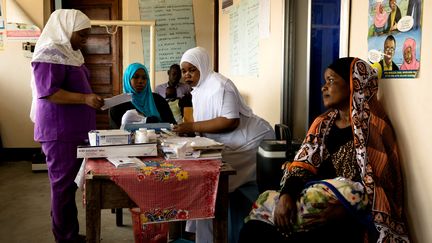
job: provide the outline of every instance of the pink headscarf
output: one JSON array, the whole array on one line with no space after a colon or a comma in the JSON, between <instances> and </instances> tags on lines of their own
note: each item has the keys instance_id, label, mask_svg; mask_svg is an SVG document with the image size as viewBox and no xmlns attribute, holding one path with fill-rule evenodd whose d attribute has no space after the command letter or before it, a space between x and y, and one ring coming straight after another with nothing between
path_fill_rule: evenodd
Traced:
<instances>
[{"instance_id":1,"label":"pink headscarf","mask_svg":"<svg viewBox=\"0 0 432 243\"><path fill-rule=\"evenodd\" d=\"M376 5L375 9L375 13L374 22L375 27L379 28L383 27L386 23L388 16L387 12L383 9L383 11L384 12L380 13L380 8L382 8L382 3L378 2Z\"/></svg>"},{"instance_id":2,"label":"pink headscarf","mask_svg":"<svg viewBox=\"0 0 432 243\"><path fill-rule=\"evenodd\" d=\"M419 63L416 59L416 42L415 40L411 38L407 38L404 43L403 48L403 53L405 53L405 49L409 47L411 47L411 63L407 63L405 60L405 58L403 58L403 63L400 67L400 70L418 70L420 66L420 61Z\"/></svg>"}]
</instances>

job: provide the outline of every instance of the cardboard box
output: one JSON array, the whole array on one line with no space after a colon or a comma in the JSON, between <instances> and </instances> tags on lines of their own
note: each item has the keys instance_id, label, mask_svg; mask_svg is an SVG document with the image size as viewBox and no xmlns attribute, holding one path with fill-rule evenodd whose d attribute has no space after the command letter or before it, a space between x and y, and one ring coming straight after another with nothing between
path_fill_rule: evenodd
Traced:
<instances>
[{"instance_id":1,"label":"cardboard box","mask_svg":"<svg viewBox=\"0 0 432 243\"><path fill-rule=\"evenodd\" d=\"M91 146L115 145L122 144L130 144L131 142L131 136L130 132L123 130L118 129L114 129L112 130L94 130L89 132L89 141Z\"/></svg>"},{"instance_id":2,"label":"cardboard box","mask_svg":"<svg viewBox=\"0 0 432 243\"><path fill-rule=\"evenodd\" d=\"M140 144L127 144L117 145L95 146L77 146L77 158L92 158L113 157L119 157L134 156L141 157L145 156L152 157L158 155L157 150L157 143L144 143Z\"/></svg>"}]
</instances>

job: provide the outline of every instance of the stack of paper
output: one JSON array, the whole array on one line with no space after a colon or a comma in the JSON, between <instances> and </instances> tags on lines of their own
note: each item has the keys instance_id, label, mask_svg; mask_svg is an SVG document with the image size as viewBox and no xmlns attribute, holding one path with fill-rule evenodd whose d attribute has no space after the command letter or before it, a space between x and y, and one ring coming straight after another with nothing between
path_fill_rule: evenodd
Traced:
<instances>
[{"instance_id":1,"label":"stack of paper","mask_svg":"<svg viewBox=\"0 0 432 243\"><path fill-rule=\"evenodd\" d=\"M166 159L217 159L222 157L222 149L224 148L224 144L220 143L208 138L204 137L169 137L161 139L161 149Z\"/></svg>"}]
</instances>

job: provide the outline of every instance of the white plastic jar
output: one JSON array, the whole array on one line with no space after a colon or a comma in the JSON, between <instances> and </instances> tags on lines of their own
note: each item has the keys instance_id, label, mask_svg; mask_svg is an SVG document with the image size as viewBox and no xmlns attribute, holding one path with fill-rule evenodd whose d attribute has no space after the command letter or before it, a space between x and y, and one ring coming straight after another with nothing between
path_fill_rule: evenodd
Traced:
<instances>
[{"instance_id":1,"label":"white plastic jar","mask_svg":"<svg viewBox=\"0 0 432 243\"><path fill-rule=\"evenodd\" d=\"M155 130L154 129L151 129L147 130L148 143L149 142L153 143L157 142L157 135Z\"/></svg>"},{"instance_id":2,"label":"white plastic jar","mask_svg":"<svg viewBox=\"0 0 432 243\"><path fill-rule=\"evenodd\" d=\"M145 128L138 128L140 129L135 132L135 137L134 142L137 143L147 143L149 142L149 138L147 129Z\"/></svg>"}]
</instances>

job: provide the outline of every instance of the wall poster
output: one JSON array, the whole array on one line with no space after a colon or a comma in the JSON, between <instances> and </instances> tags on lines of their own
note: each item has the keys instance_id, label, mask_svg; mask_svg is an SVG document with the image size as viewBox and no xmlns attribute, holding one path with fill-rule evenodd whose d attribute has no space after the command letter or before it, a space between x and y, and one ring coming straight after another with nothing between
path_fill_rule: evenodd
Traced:
<instances>
[{"instance_id":1,"label":"wall poster","mask_svg":"<svg viewBox=\"0 0 432 243\"><path fill-rule=\"evenodd\" d=\"M156 71L167 71L171 65L175 63L179 63L182 55L185 51L196 46L194 21L192 0L184 0L180 1L174 0L139 0L140 20L156 20L156 61L155 65ZM147 68L149 67L150 53L150 27L142 27L142 34L144 54L144 61Z\"/></svg>"},{"instance_id":2,"label":"wall poster","mask_svg":"<svg viewBox=\"0 0 432 243\"><path fill-rule=\"evenodd\" d=\"M369 6L368 57L373 66L382 71L382 78L415 78L420 68L421 52L421 48L422 16L422 0L369 0Z\"/></svg>"},{"instance_id":3,"label":"wall poster","mask_svg":"<svg viewBox=\"0 0 432 243\"><path fill-rule=\"evenodd\" d=\"M248 1L242 1L238 4L231 7L229 15L230 23L230 38L229 42L230 50L230 58L231 74L236 75L254 75L258 76L259 72L258 62L259 48L259 0L250 0Z\"/></svg>"}]
</instances>

